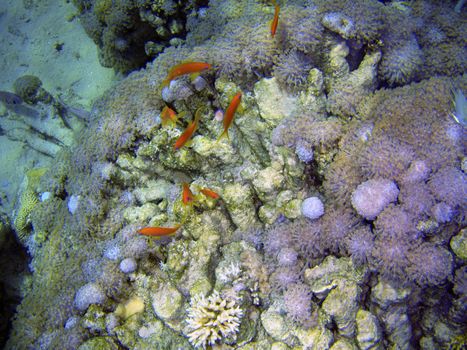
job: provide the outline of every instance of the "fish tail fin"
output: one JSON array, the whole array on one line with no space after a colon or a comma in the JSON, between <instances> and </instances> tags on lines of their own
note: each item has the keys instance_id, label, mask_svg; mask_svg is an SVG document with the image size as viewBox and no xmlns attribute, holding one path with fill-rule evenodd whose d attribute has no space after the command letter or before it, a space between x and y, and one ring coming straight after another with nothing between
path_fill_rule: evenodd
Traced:
<instances>
[{"instance_id":1,"label":"fish tail fin","mask_svg":"<svg viewBox=\"0 0 467 350\"><path fill-rule=\"evenodd\" d=\"M220 142L225 136L230 142L230 136L229 138L228 130L224 130L222 133L217 139L216 143Z\"/></svg>"}]
</instances>

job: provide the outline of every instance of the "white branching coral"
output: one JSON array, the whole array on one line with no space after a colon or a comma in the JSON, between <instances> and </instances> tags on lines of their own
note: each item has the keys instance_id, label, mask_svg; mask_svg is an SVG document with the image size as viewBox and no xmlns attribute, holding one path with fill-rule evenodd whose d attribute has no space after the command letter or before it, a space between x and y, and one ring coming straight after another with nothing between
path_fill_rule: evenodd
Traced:
<instances>
[{"instance_id":1,"label":"white branching coral","mask_svg":"<svg viewBox=\"0 0 467 350\"><path fill-rule=\"evenodd\" d=\"M206 298L202 295L194 296L191 301L188 309L187 330L187 334L191 343L196 347L201 347L205 349L207 345L213 345L222 339L229 338L234 340L239 329L243 314L243 310L237 305L238 299L226 298L222 298L218 292L214 291L210 296Z\"/></svg>"},{"instance_id":2,"label":"white branching coral","mask_svg":"<svg viewBox=\"0 0 467 350\"><path fill-rule=\"evenodd\" d=\"M216 272L220 281L224 283L229 283L233 281L239 277L242 271L241 268L240 264L232 262L230 265L225 265L219 268L220 269Z\"/></svg>"}]
</instances>

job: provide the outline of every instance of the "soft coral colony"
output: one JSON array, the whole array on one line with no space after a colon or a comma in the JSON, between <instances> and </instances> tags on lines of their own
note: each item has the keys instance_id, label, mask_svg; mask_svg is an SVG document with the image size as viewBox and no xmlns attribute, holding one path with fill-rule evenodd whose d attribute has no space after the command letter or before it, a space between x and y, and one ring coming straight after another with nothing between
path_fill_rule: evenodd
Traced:
<instances>
[{"instance_id":1,"label":"soft coral colony","mask_svg":"<svg viewBox=\"0 0 467 350\"><path fill-rule=\"evenodd\" d=\"M321 1L272 2L245 0L240 2L217 0L204 7L194 7L187 18L185 43L168 47L145 69L131 74L96 104L94 121L80 134L73 150L62 155L62 164L27 193L50 192L50 198L30 205L22 211L21 239L32 256L32 283L18 309L7 348L34 343L34 348L77 347L122 346L129 348L207 348L219 345L232 348L377 348L430 349L465 345L466 315L466 244L465 217L467 202L465 127L454 118L453 91L466 91L464 37L466 21L450 7L435 2ZM450 40L440 45L439 36Z\"/></svg>"}]
</instances>

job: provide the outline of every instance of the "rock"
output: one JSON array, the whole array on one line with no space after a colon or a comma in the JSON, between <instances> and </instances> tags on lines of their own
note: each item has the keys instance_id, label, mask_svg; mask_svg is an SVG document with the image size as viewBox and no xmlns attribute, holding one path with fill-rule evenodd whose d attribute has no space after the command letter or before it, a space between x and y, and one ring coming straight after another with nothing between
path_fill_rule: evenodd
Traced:
<instances>
[{"instance_id":1,"label":"rock","mask_svg":"<svg viewBox=\"0 0 467 350\"><path fill-rule=\"evenodd\" d=\"M169 191L172 185L168 182L162 179L156 180L150 180L145 183L145 187L137 188L133 193L138 201L142 204L144 204L148 202L157 201L161 200L166 198Z\"/></svg>"},{"instance_id":2,"label":"rock","mask_svg":"<svg viewBox=\"0 0 467 350\"><path fill-rule=\"evenodd\" d=\"M243 185L239 183L232 183L225 186L223 193L223 198L233 221L238 227L241 230L247 230L255 225L257 221L255 213L256 211L253 200L253 190L247 185Z\"/></svg>"},{"instance_id":3,"label":"rock","mask_svg":"<svg viewBox=\"0 0 467 350\"><path fill-rule=\"evenodd\" d=\"M326 318L331 320L336 324L339 334L344 337L353 338L356 332L356 316L359 306L359 301L361 293L361 289L355 282L340 280L335 288L331 290L322 305L322 309L319 311L326 314Z\"/></svg>"},{"instance_id":4,"label":"rock","mask_svg":"<svg viewBox=\"0 0 467 350\"><path fill-rule=\"evenodd\" d=\"M101 337L96 337L89 339L78 347L78 350L117 350L120 348L119 347L111 337L103 336Z\"/></svg>"},{"instance_id":5,"label":"rock","mask_svg":"<svg viewBox=\"0 0 467 350\"><path fill-rule=\"evenodd\" d=\"M382 309L387 309L391 305L404 302L410 294L410 288L396 288L387 282L380 279L378 284L372 288L371 296L373 301L377 303Z\"/></svg>"},{"instance_id":6,"label":"rock","mask_svg":"<svg viewBox=\"0 0 467 350\"><path fill-rule=\"evenodd\" d=\"M332 350L359 350L357 346L347 340L346 340L342 338L342 339L337 340L329 349Z\"/></svg>"},{"instance_id":7,"label":"rock","mask_svg":"<svg viewBox=\"0 0 467 350\"><path fill-rule=\"evenodd\" d=\"M457 235L453 237L452 238L450 242L450 246L452 250L457 257L461 259L467 260L467 228L463 228Z\"/></svg>"},{"instance_id":8,"label":"rock","mask_svg":"<svg viewBox=\"0 0 467 350\"><path fill-rule=\"evenodd\" d=\"M136 296L127 301L125 304L119 304L116 309L115 312L116 315L121 317L124 319L126 319L136 314L140 313L144 311L144 303L143 299L137 296Z\"/></svg>"},{"instance_id":9,"label":"rock","mask_svg":"<svg viewBox=\"0 0 467 350\"><path fill-rule=\"evenodd\" d=\"M261 117L274 127L278 125L282 119L291 116L297 107L297 98L290 95L285 91L279 87L276 78L264 78L255 84L254 89L255 97L259 108Z\"/></svg>"},{"instance_id":10,"label":"rock","mask_svg":"<svg viewBox=\"0 0 467 350\"><path fill-rule=\"evenodd\" d=\"M284 316L275 311L270 308L266 311L261 314L261 321L264 328L269 335L276 340L281 341L285 341L289 338L290 334L289 333L289 329L285 320Z\"/></svg>"},{"instance_id":11,"label":"rock","mask_svg":"<svg viewBox=\"0 0 467 350\"><path fill-rule=\"evenodd\" d=\"M181 293L174 287L168 284L164 284L153 293L152 298L152 305L156 316L160 318L164 321L168 321L176 317L180 312L183 301L183 297Z\"/></svg>"},{"instance_id":12,"label":"rock","mask_svg":"<svg viewBox=\"0 0 467 350\"><path fill-rule=\"evenodd\" d=\"M382 348L380 344L382 338L382 334L380 326L377 317L370 312L362 309L357 312L356 320L357 324L357 337L356 337L358 345L360 350L366 350Z\"/></svg>"},{"instance_id":13,"label":"rock","mask_svg":"<svg viewBox=\"0 0 467 350\"><path fill-rule=\"evenodd\" d=\"M305 269L305 281L310 287L313 293L319 298L324 298L327 294L331 290L337 286L339 281L352 281L358 284L360 284L364 282L367 270L366 268L355 268L351 259L352 258L337 258L333 256L327 256L321 264L310 269Z\"/></svg>"},{"instance_id":14,"label":"rock","mask_svg":"<svg viewBox=\"0 0 467 350\"><path fill-rule=\"evenodd\" d=\"M383 318L383 322L385 326L386 335L389 340L394 346L393 348L400 349L411 349L410 343L412 336L412 330L410 320L406 312L407 311L405 306L392 308Z\"/></svg>"},{"instance_id":15,"label":"rock","mask_svg":"<svg viewBox=\"0 0 467 350\"><path fill-rule=\"evenodd\" d=\"M284 184L285 178L282 172L272 167L268 167L258 172L253 180L253 186L260 199L265 202L276 198L278 193L281 189Z\"/></svg>"},{"instance_id":16,"label":"rock","mask_svg":"<svg viewBox=\"0 0 467 350\"><path fill-rule=\"evenodd\" d=\"M306 329L297 328L294 333L300 341L302 346L301 349L324 350L329 349L334 340L333 333L328 329L319 327L317 328L312 328L305 330Z\"/></svg>"}]
</instances>

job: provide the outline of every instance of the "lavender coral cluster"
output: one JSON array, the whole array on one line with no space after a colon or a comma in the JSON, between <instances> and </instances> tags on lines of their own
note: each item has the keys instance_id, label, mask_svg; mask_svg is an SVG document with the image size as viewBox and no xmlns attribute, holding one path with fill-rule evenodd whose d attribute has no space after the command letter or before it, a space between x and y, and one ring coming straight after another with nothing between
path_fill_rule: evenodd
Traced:
<instances>
[{"instance_id":1,"label":"lavender coral cluster","mask_svg":"<svg viewBox=\"0 0 467 350\"><path fill-rule=\"evenodd\" d=\"M291 319L305 325L315 304L304 289L297 287L303 283L303 266L313 266L327 255L350 256L356 266L367 266L384 281L413 288L426 288L444 285L451 279L458 265L447 243L465 223L465 213L467 206L467 176L461 168L460 159L465 156L465 129L450 116L451 104L448 78L434 78L417 84L393 90L381 90L365 100L358 108L360 118L349 123L329 145L337 148L333 163L324 169L322 187L326 198L324 216L281 224L268 230L264 237L266 255L271 259L271 284L275 292L282 296L285 310ZM277 144L292 147L300 138L309 141L319 150L319 143L310 136L319 131L305 127L307 121L312 128L317 122L304 116L302 120L292 118L278 127L272 135ZM296 295L296 302L292 303L290 295ZM287 133L283 125L291 126Z\"/></svg>"}]
</instances>

